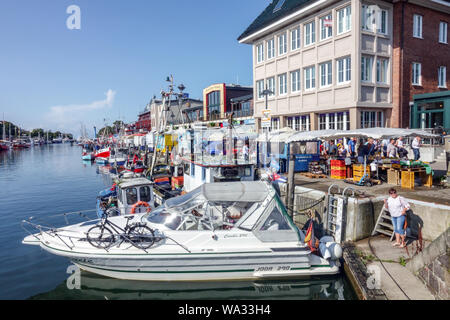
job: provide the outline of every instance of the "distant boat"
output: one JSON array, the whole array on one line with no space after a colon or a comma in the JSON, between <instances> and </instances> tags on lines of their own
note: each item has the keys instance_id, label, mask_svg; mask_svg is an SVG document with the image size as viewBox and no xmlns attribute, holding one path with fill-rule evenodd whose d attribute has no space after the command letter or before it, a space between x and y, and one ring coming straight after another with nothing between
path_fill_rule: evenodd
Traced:
<instances>
[{"instance_id":1,"label":"distant boat","mask_svg":"<svg viewBox=\"0 0 450 320\"><path fill-rule=\"evenodd\" d=\"M91 153L86 153L82 155L82 160L85 161L91 161L95 160L95 156Z\"/></svg>"},{"instance_id":2,"label":"distant boat","mask_svg":"<svg viewBox=\"0 0 450 320\"><path fill-rule=\"evenodd\" d=\"M10 149L11 145L12 144L8 141L4 140L0 140L0 151L6 151Z\"/></svg>"},{"instance_id":3,"label":"distant boat","mask_svg":"<svg viewBox=\"0 0 450 320\"><path fill-rule=\"evenodd\" d=\"M12 147L15 149L21 149L30 148L31 146L32 145L24 140L14 140L12 144Z\"/></svg>"},{"instance_id":4,"label":"distant boat","mask_svg":"<svg viewBox=\"0 0 450 320\"><path fill-rule=\"evenodd\" d=\"M108 158L100 157L96 157L95 160L96 163L99 164L108 164Z\"/></svg>"},{"instance_id":5,"label":"distant boat","mask_svg":"<svg viewBox=\"0 0 450 320\"><path fill-rule=\"evenodd\" d=\"M61 138L56 138L54 139L53 140L53 144L59 144L63 143L63 139Z\"/></svg>"}]
</instances>

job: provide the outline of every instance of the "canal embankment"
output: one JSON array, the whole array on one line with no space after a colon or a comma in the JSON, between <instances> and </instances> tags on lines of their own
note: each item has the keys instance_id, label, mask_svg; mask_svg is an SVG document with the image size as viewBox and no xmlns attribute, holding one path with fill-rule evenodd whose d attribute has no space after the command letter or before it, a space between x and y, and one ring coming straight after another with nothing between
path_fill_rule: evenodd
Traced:
<instances>
[{"instance_id":1,"label":"canal embankment","mask_svg":"<svg viewBox=\"0 0 450 320\"><path fill-rule=\"evenodd\" d=\"M398 188L398 192L409 202L413 213L421 225L424 249L422 253L417 252L417 241L409 241L407 248L393 247L389 237L382 235L372 235L391 185L376 186L372 188L353 186L337 181L326 179L311 179L296 175L295 182L296 186L293 203L294 220L299 227L303 227L308 218L307 212L314 211L319 222L324 221L328 207L328 196L330 192L335 196L344 198L343 249L343 269L359 298L365 300L407 300L448 299L444 292L449 287L448 266L449 248L442 245L442 236L450 226L450 193L448 189L435 188L431 190L419 188L411 191ZM280 184L281 197L287 204L287 184Z\"/></svg>"}]
</instances>

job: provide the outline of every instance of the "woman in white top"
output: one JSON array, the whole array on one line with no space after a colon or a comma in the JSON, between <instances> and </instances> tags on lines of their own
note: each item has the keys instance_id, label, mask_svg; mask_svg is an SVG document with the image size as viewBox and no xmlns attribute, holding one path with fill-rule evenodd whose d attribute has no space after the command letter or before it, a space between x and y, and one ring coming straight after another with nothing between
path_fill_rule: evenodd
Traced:
<instances>
[{"instance_id":1,"label":"woman in white top","mask_svg":"<svg viewBox=\"0 0 450 320\"><path fill-rule=\"evenodd\" d=\"M406 235L406 231L404 227L406 218L406 212L411 208L404 198L398 195L396 189L392 189L389 191L390 197L385 200L385 208L389 211L392 218L392 222L394 227L394 231L396 236L396 243L393 244L394 247L398 246L403 249L406 245L405 240Z\"/></svg>"}]
</instances>

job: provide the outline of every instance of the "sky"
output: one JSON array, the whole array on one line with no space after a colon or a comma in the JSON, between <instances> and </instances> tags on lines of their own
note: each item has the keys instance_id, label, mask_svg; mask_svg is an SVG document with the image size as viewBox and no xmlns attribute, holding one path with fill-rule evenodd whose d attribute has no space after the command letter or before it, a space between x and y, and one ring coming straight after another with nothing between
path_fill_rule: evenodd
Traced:
<instances>
[{"instance_id":1,"label":"sky","mask_svg":"<svg viewBox=\"0 0 450 320\"><path fill-rule=\"evenodd\" d=\"M0 118L14 123L25 129L42 128L79 134L82 122L91 133L93 126L100 128L105 124L120 119L126 122L136 121L139 114L155 94L159 98L161 89L167 89L166 77L173 74L175 85L183 83L191 98L202 99L203 88L215 83L236 83L247 86L252 86L252 57L251 46L238 43L237 38L265 8L271 0L194 0L190 1L180 0L1 0L0 5ZM80 29L68 29L67 20L72 23L72 11L66 11L73 4L80 8Z\"/></svg>"}]
</instances>

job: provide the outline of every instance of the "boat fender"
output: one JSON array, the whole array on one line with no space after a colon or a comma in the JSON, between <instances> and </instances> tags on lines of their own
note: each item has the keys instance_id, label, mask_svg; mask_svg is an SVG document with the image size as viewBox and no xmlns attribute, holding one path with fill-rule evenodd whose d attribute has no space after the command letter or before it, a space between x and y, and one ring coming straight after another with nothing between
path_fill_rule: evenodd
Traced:
<instances>
[{"instance_id":1,"label":"boat fender","mask_svg":"<svg viewBox=\"0 0 450 320\"><path fill-rule=\"evenodd\" d=\"M131 214L135 214L137 208L142 206L147 208L147 213L151 212L151 207L149 203L142 201L140 201L138 202L132 206Z\"/></svg>"},{"instance_id":2,"label":"boat fender","mask_svg":"<svg viewBox=\"0 0 450 320\"><path fill-rule=\"evenodd\" d=\"M333 260L337 260L341 258L342 256L342 248L338 243L334 242L334 239L330 237L326 237L322 238L319 245L319 249L324 259L329 260L329 259ZM325 238L331 238L332 241L325 241L331 239L323 239Z\"/></svg>"}]
</instances>

